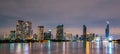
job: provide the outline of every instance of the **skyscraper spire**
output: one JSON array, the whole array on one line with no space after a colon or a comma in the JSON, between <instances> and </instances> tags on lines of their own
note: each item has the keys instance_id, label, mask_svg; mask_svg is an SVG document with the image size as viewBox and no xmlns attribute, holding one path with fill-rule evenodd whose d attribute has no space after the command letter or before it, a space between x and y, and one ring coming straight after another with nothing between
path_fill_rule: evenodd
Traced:
<instances>
[{"instance_id":1,"label":"skyscraper spire","mask_svg":"<svg viewBox=\"0 0 120 54\"><path fill-rule=\"evenodd\" d=\"M108 21L105 22L108 24L110 24L110 22Z\"/></svg>"}]
</instances>

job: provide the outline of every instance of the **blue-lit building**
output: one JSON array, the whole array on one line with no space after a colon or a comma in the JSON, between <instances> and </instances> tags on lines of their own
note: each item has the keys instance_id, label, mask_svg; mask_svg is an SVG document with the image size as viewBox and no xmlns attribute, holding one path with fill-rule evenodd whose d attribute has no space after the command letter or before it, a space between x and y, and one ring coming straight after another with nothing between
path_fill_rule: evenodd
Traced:
<instances>
[{"instance_id":1,"label":"blue-lit building","mask_svg":"<svg viewBox=\"0 0 120 54\"><path fill-rule=\"evenodd\" d=\"M105 35L107 39L109 36L109 21L105 22L107 23L107 25L105 29Z\"/></svg>"}]
</instances>

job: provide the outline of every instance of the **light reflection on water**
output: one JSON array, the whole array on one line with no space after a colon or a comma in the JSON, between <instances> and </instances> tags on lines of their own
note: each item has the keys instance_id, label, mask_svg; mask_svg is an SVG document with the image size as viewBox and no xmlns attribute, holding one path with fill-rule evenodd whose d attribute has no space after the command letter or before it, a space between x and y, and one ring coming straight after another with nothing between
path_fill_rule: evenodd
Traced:
<instances>
[{"instance_id":1,"label":"light reflection on water","mask_svg":"<svg viewBox=\"0 0 120 54\"><path fill-rule=\"evenodd\" d=\"M90 42L86 42L86 44L83 44L83 42L44 42L42 43L6 43L0 44L0 53L5 54L118 54L120 53L119 49L120 51L120 45L116 43L110 42L105 43L99 42L94 42L96 43Z\"/></svg>"},{"instance_id":2,"label":"light reflection on water","mask_svg":"<svg viewBox=\"0 0 120 54\"><path fill-rule=\"evenodd\" d=\"M86 42L86 54L90 54L90 43L88 42Z\"/></svg>"},{"instance_id":3,"label":"light reflection on water","mask_svg":"<svg viewBox=\"0 0 120 54\"><path fill-rule=\"evenodd\" d=\"M21 52L22 49L20 48L25 47L20 45L22 44L18 43L16 47L16 53L21 53ZM11 49L10 48L10 50L11 50Z\"/></svg>"},{"instance_id":4,"label":"light reflection on water","mask_svg":"<svg viewBox=\"0 0 120 54\"><path fill-rule=\"evenodd\" d=\"M109 42L111 43L108 43L107 51L109 54L113 54L114 49L113 44L114 43Z\"/></svg>"}]
</instances>

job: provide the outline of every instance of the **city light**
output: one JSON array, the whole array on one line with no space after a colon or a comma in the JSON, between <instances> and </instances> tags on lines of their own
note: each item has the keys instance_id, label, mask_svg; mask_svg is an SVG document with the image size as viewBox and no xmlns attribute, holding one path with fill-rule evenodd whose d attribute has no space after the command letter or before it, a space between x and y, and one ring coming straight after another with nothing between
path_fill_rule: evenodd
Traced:
<instances>
[{"instance_id":1,"label":"city light","mask_svg":"<svg viewBox=\"0 0 120 54\"><path fill-rule=\"evenodd\" d=\"M0 0L0 54L120 54L120 0Z\"/></svg>"},{"instance_id":2,"label":"city light","mask_svg":"<svg viewBox=\"0 0 120 54\"><path fill-rule=\"evenodd\" d=\"M110 35L108 38L109 41L112 41L113 39L112 35L111 37Z\"/></svg>"}]
</instances>

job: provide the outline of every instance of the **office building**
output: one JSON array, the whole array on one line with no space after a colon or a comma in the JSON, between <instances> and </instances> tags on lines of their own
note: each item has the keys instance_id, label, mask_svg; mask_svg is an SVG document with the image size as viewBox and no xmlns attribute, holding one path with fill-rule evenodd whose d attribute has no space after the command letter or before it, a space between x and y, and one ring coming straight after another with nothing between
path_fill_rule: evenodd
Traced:
<instances>
[{"instance_id":1,"label":"office building","mask_svg":"<svg viewBox=\"0 0 120 54\"><path fill-rule=\"evenodd\" d=\"M16 35L17 37L16 38L29 39L32 35L33 31L32 30L32 23L29 21L18 20L16 26Z\"/></svg>"},{"instance_id":2,"label":"office building","mask_svg":"<svg viewBox=\"0 0 120 54\"><path fill-rule=\"evenodd\" d=\"M25 22L26 25L25 28L26 26L25 31L25 38L30 39L32 37L33 33L32 26L32 22L28 21Z\"/></svg>"},{"instance_id":3,"label":"office building","mask_svg":"<svg viewBox=\"0 0 120 54\"><path fill-rule=\"evenodd\" d=\"M57 40L64 40L64 31L63 24L61 24L57 26L56 35Z\"/></svg>"},{"instance_id":4,"label":"office building","mask_svg":"<svg viewBox=\"0 0 120 54\"><path fill-rule=\"evenodd\" d=\"M17 38L24 38L25 34L25 22L22 20L18 20L16 26L16 30Z\"/></svg>"},{"instance_id":5,"label":"office building","mask_svg":"<svg viewBox=\"0 0 120 54\"><path fill-rule=\"evenodd\" d=\"M40 40L44 40L44 26L38 26L38 39Z\"/></svg>"}]
</instances>

